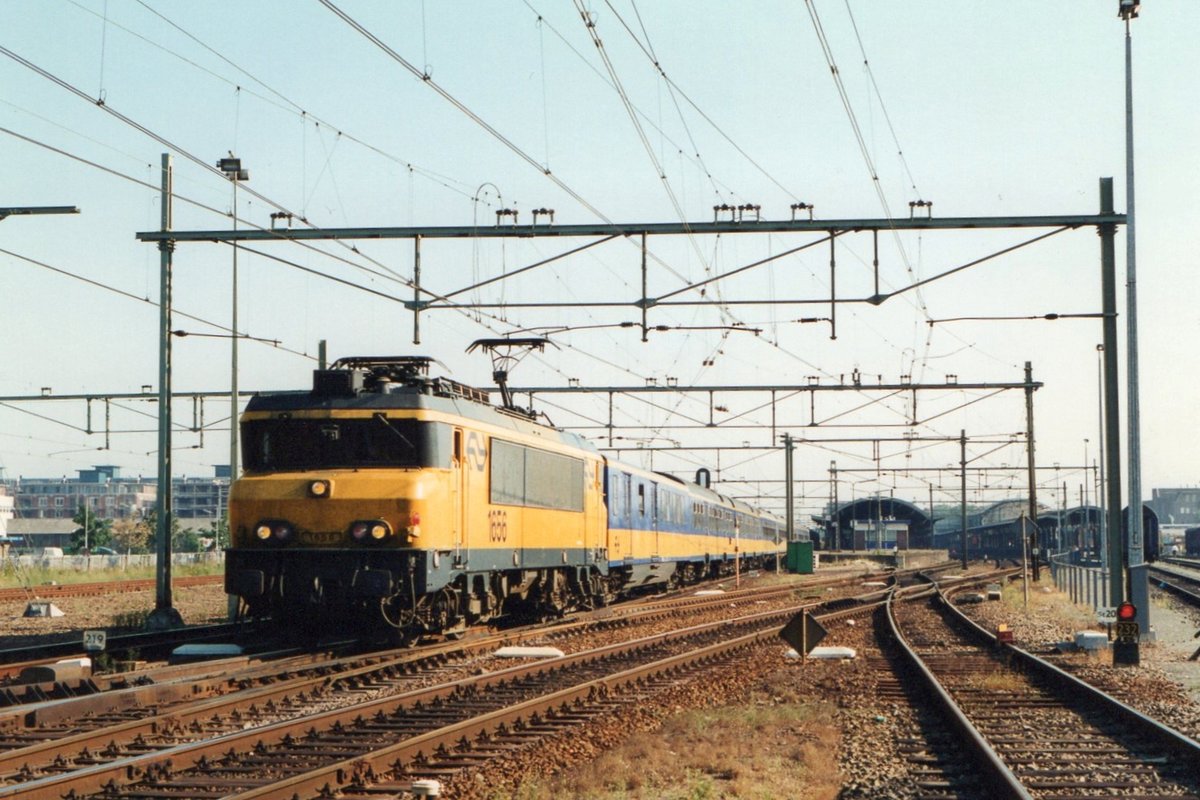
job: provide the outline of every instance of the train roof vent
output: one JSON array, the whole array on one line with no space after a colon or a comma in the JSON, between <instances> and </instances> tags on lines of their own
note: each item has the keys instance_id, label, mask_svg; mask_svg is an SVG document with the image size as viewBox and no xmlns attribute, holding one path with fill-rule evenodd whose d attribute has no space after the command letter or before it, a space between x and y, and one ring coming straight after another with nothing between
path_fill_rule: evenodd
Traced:
<instances>
[{"instance_id":1,"label":"train roof vent","mask_svg":"<svg viewBox=\"0 0 1200 800\"><path fill-rule=\"evenodd\" d=\"M368 391L394 391L396 386L415 388L427 392L432 382L428 375L430 364L439 362L428 356L358 356L341 358L334 362L326 372L349 374L358 373L361 377L361 384L356 388Z\"/></svg>"},{"instance_id":2,"label":"train roof vent","mask_svg":"<svg viewBox=\"0 0 1200 800\"><path fill-rule=\"evenodd\" d=\"M398 382L419 376L427 376L430 364L436 362L433 358L426 356L357 356L340 358L331 365L330 370L347 369L358 369L382 377L386 377Z\"/></svg>"},{"instance_id":3,"label":"train roof vent","mask_svg":"<svg viewBox=\"0 0 1200 800\"><path fill-rule=\"evenodd\" d=\"M324 397L352 396L363 390L364 380L364 373L359 370L313 370L313 386L312 393L317 396Z\"/></svg>"}]
</instances>

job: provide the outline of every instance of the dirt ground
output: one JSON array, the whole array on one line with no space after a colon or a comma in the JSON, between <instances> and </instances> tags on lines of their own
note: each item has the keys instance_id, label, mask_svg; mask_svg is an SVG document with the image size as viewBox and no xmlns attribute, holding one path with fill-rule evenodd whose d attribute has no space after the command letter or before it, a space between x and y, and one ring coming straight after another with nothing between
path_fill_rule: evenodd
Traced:
<instances>
[{"instance_id":1,"label":"dirt ground","mask_svg":"<svg viewBox=\"0 0 1200 800\"><path fill-rule=\"evenodd\" d=\"M114 595L55 598L52 602L64 615L56 617L24 617L28 601L0 603L0 648L22 647L45 642L81 640L83 630L104 628L110 631L139 629L147 616L155 609L156 596L154 591L140 591ZM172 593L172 604L180 613L186 625L207 624L227 619L227 597L222 586L218 585L176 588ZM29 600L37 599L36 587L32 587Z\"/></svg>"}]
</instances>

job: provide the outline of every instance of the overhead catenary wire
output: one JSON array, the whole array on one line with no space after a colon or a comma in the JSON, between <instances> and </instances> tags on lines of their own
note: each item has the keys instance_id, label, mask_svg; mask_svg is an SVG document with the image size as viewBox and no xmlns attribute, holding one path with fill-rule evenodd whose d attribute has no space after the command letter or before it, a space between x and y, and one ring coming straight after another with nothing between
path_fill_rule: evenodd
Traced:
<instances>
[{"instance_id":1,"label":"overhead catenary wire","mask_svg":"<svg viewBox=\"0 0 1200 800\"><path fill-rule=\"evenodd\" d=\"M114 177L142 186L156 192L160 190L158 186L89 160L6 128L0 127L0 131L9 135L99 170ZM268 259L284 263L301 271L316 275L402 304L403 300L304 266L275 255L247 247L242 248ZM413 284L411 280L375 272L362 265L351 261L335 254L311 247L308 243L301 243L308 249L384 279L395 280L410 288ZM39 262L32 262L38 265L96 285L126 295L132 299L157 305L145 298L100 283ZM571 349L583 356L638 377L637 373L613 362L572 346ZM226 213L198 201L176 194L176 198L202 209L226 217ZM176 310L180 315L231 333L230 328ZM310 358L307 353L303 353L283 347L278 348ZM553 371L566 375L559 368L547 364ZM447 300L426 290L433 298ZM23 256L9 252L14 257L30 260ZM494 332L499 332L485 323L484 327ZM489 314L484 314L490 318L500 321ZM260 230L268 230L260 226L254 225Z\"/></svg>"},{"instance_id":2,"label":"overhead catenary wire","mask_svg":"<svg viewBox=\"0 0 1200 800\"><path fill-rule=\"evenodd\" d=\"M78 274L19 253L0 247L1 253L38 267L120 296L157 308L159 302ZM235 334L230 327L174 308L174 314L217 329L231 335ZM276 343L271 345L275 349L312 360L316 358L306 353ZM245 337L264 344L269 344L265 340L252 337Z\"/></svg>"},{"instance_id":3,"label":"overhead catenary wire","mask_svg":"<svg viewBox=\"0 0 1200 800\"><path fill-rule=\"evenodd\" d=\"M688 225L687 216L682 208L659 158L656 155L628 95L604 46L595 23L590 14L583 6L580 0L575 0L576 7L603 63L640 141L679 220L684 226L688 240L707 273L711 269ZM722 314L728 314L727 309L722 309Z\"/></svg>"},{"instance_id":4,"label":"overhead catenary wire","mask_svg":"<svg viewBox=\"0 0 1200 800\"><path fill-rule=\"evenodd\" d=\"M537 16L539 23L550 30L560 42L594 75L611 89L616 90L610 79L603 73L582 53L574 46L570 40L547 19L527 0L523 0L526 7ZM743 199L735 189L725 184L713 175L707 173L704 166L700 164L695 155L684 150L683 146L673 140L666 131L648 115L634 106L641 121L654 128L657 133L674 147L677 153L697 165L715 186L720 186L720 190L733 197Z\"/></svg>"},{"instance_id":5,"label":"overhead catenary wire","mask_svg":"<svg viewBox=\"0 0 1200 800\"><path fill-rule=\"evenodd\" d=\"M111 21L109 23L117 28L207 74L213 78L237 88L280 109L294 114L304 122L310 121L316 126L323 126L336 131L347 140L365 148L455 193L469 197L469 187L455 179L411 162L361 138L316 114L290 98L158 10L153 8L143 0L137 0L139 5L203 49L261 87L278 101L240 85L201 64L178 53L128 28ZM96 13L72 0L68 0L87 13Z\"/></svg>"},{"instance_id":6,"label":"overhead catenary wire","mask_svg":"<svg viewBox=\"0 0 1200 800\"><path fill-rule=\"evenodd\" d=\"M610 61L601 43L598 39L598 35L595 30L595 26L585 10L580 8L578 0L576 0L576 6L585 22L596 46L609 71L610 77L610 83L618 92L626 106L636 126L637 124L637 118L633 111L630 108L630 104L628 98L620 84L620 82ZM612 7L611 3L606 0L606 4L618 19L625 29L638 45L639 47L646 56L653 64L655 68L664 79L668 81L670 86L674 87L674 82L668 79L649 41L648 33L646 33L645 27L641 20L640 13L637 12L636 5L634 7L635 11L638 15L639 22L646 37L646 43L644 44L632 30L616 10ZM641 131L640 125L638 128L639 132L643 141L643 145L654 162L661 176L665 180L665 176L659 164L654 158L653 152L646 141L644 135ZM884 207L885 215L887 212L886 200L881 197ZM928 316L928 312L924 310L924 304L922 299L921 303L921 307L927 318ZM777 342L773 344L777 349L784 350ZM870 167L873 175L875 172L874 165L871 162ZM853 120L853 113L852 109L848 109L850 113ZM697 112L701 110L692 103L693 107L697 107ZM911 266L909 268L910 276L912 273ZM688 131L689 138L691 138L690 129ZM711 119L704 115L708 119L711 123ZM740 152L745 152L738 148ZM719 350L719 346L714 349ZM928 348L928 339L926 345ZM674 197L672 194L672 198L674 201ZM671 95L674 99L674 94ZM698 152L696 157L699 157ZM855 121L854 121L857 126L856 119ZM864 152L865 150L865 143L864 145ZM688 100L691 102L689 97ZM732 140L730 140L732 145ZM915 276L913 278L915 281Z\"/></svg>"},{"instance_id":7,"label":"overhead catenary wire","mask_svg":"<svg viewBox=\"0 0 1200 800\"><path fill-rule=\"evenodd\" d=\"M261 85L262 85L274 94L279 97L284 99L302 114L306 113L300 105L288 100L280 93L276 91L260 80L253 76L248 73L238 65L233 62L232 60L225 57L213 49L204 44L197 38L193 36L189 33L185 31L179 26L163 17L163 15L159 14L151 9L150 10L158 16L161 17L170 24L180 30L202 46L206 49L212 52L227 63L234 67L234 68L247 75ZM561 36L556 30L556 35L559 35L561 39ZM216 75L210 71L206 70L211 74ZM339 130L339 136L343 133ZM411 164L407 165L411 168L412 166ZM194 63L193 61L188 63Z\"/></svg>"},{"instance_id":8,"label":"overhead catenary wire","mask_svg":"<svg viewBox=\"0 0 1200 800\"><path fill-rule=\"evenodd\" d=\"M357 32L427 85L448 102L500 142L523 161L537 169L561 189L604 222L614 224L611 219L579 194L548 168L538 163L533 157L478 115L455 96L415 66L366 28L351 17L330 0L321 0L322 4ZM683 276L656 257L655 261L682 280Z\"/></svg>"},{"instance_id":9,"label":"overhead catenary wire","mask_svg":"<svg viewBox=\"0 0 1200 800\"><path fill-rule=\"evenodd\" d=\"M919 198L921 195L906 157L877 81L860 34L849 0L844 0L845 5L859 50L862 57L862 62L868 76L872 89L879 104L896 150L896 154L899 159L908 178L910 186Z\"/></svg>"},{"instance_id":10,"label":"overhead catenary wire","mask_svg":"<svg viewBox=\"0 0 1200 800\"><path fill-rule=\"evenodd\" d=\"M644 27L643 25L643 29L644 31ZM329 129L332 130L332 128ZM636 7L635 10L636 12Z\"/></svg>"},{"instance_id":11,"label":"overhead catenary wire","mask_svg":"<svg viewBox=\"0 0 1200 800\"><path fill-rule=\"evenodd\" d=\"M1 132L101 171L112 176L157 192L161 189L156 185L11 130L0 126ZM304 272L399 303L405 303L403 299L369 288L251 247L241 246L244 250L287 265ZM305 248L343 263L378 278L395 281L409 287L413 286L413 281L393 274L381 273L345 258L314 247L310 243L296 242ZM59 269L37 262L15 253L8 253L18 258L25 258L36 264L127 295L132 298L156 305L147 299ZM225 212L185 196L176 194L175 198L212 213L227 216ZM181 315L232 333L228 327L177 311ZM312 358L304 353L280 346L279 349ZM439 300L449 299L424 289L432 297ZM249 222L259 230L270 230ZM493 314L482 314L499 322ZM496 331L485 324L489 330Z\"/></svg>"},{"instance_id":12,"label":"overhead catenary wire","mask_svg":"<svg viewBox=\"0 0 1200 800\"><path fill-rule=\"evenodd\" d=\"M499 141L519 158L541 172L557 186L598 218L610 223L611 220L547 167L540 163L447 90L440 86L432 77L416 67L368 29L346 13L330 0L320 0L321 3L350 27L423 82L457 109Z\"/></svg>"}]
</instances>

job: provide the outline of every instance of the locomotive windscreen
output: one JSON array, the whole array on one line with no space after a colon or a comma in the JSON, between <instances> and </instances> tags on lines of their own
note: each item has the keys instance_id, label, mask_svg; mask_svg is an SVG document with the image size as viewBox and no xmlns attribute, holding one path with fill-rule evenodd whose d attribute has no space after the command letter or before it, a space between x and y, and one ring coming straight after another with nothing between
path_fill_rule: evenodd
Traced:
<instances>
[{"instance_id":1,"label":"locomotive windscreen","mask_svg":"<svg viewBox=\"0 0 1200 800\"><path fill-rule=\"evenodd\" d=\"M409 419L390 419L377 415L367 419L297 419L291 418L247 421L242 427L243 461L246 470L255 472L339 468L374 467L408 468L434 466L433 424Z\"/></svg>"}]
</instances>

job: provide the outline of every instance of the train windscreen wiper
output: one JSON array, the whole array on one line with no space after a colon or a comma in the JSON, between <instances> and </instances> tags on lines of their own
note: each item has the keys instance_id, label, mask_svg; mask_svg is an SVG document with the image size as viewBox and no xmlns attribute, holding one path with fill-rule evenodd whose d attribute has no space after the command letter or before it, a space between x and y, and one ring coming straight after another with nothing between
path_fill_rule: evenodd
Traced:
<instances>
[{"instance_id":1,"label":"train windscreen wiper","mask_svg":"<svg viewBox=\"0 0 1200 800\"><path fill-rule=\"evenodd\" d=\"M411 450L415 452L417 448L401 431L390 422L384 413L380 412L376 412L372 417L381 423L390 431L402 440Z\"/></svg>"}]
</instances>

